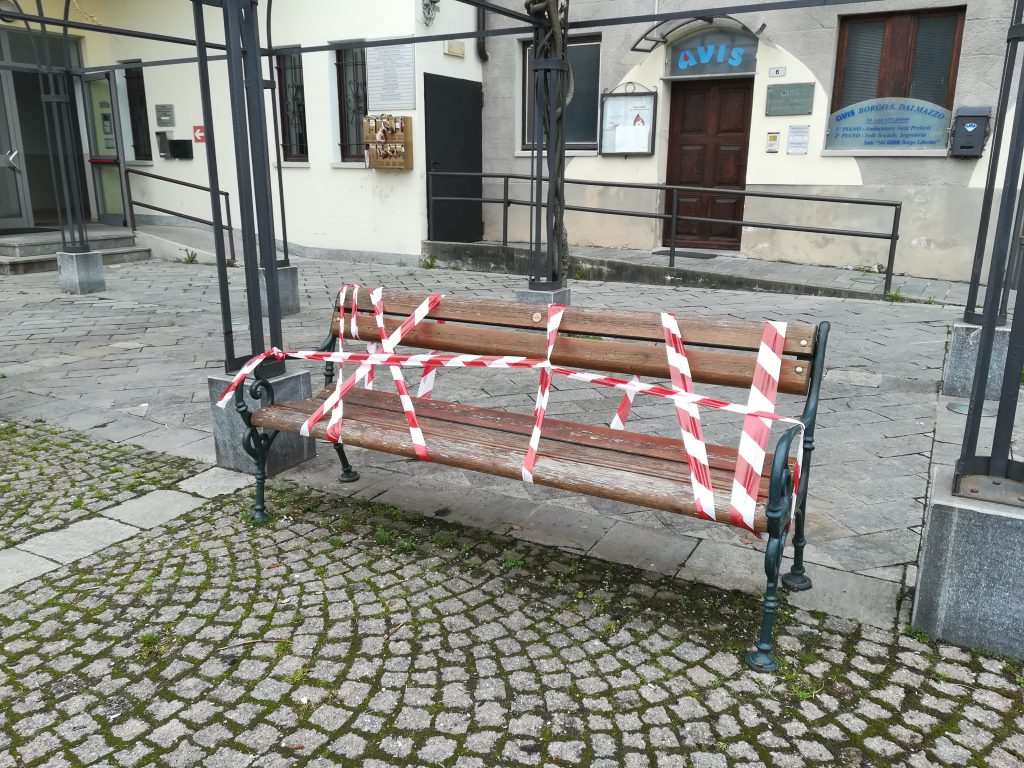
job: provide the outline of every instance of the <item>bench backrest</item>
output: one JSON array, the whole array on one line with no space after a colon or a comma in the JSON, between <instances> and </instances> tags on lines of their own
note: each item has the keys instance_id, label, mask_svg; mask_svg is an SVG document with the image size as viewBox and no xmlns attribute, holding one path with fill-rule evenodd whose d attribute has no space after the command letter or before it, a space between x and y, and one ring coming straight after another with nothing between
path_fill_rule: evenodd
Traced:
<instances>
[{"instance_id":1,"label":"bench backrest","mask_svg":"<svg viewBox=\"0 0 1024 768\"><path fill-rule=\"evenodd\" d=\"M568 306L563 317L551 361L557 365L588 370L669 379L661 315L656 312L618 312ZM541 358L546 356L547 307L504 301L461 300L446 298L404 340L401 346L461 354L512 355ZM694 382L748 389L751 384L764 327L762 323L679 317L679 324ZM798 395L807 395L811 377L811 363L817 343L817 329L813 325L792 323L788 325L778 391ZM386 327L390 333L423 302L426 296L385 290L383 297ZM358 314L358 337L364 341L380 340L379 332L367 297L361 296ZM346 316L345 338L352 339L350 315ZM331 328L335 337L339 334L337 314Z\"/></svg>"}]
</instances>

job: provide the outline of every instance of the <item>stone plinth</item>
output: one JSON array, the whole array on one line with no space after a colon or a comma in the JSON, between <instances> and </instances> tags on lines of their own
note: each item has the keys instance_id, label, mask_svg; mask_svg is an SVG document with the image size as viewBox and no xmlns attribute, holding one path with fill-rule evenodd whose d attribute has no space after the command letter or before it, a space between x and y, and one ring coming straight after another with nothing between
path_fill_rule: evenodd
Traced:
<instances>
[{"instance_id":1,"label":"stone plinth","mask_svg":"<svg viewBox=\"0 0 1024 768\"><path fill-rule=\"evenodd\" d=\"M216 403L224 389L231 383L232 377L219 374L208 378L217 464L221 467L255 475L255 462L242 448L242 437L247 428L231 402L224 409L217 407ZM267 467L268 475L272 476L316 457L316 440L282 432L274 442L270 450ZM308 371L288 372L271 380L277 403L308 399L312 397L311 378ZM248 386L254 380L250 377L246 382L246 401L251 411L257 409L264 404L249 397Z\"/></svg>"},{"instance_id":2,"label":"stone plinth","mask_svg":"<svg viewBox=\"0 0 1024 768\"><path fill-rule=\"evenodd\" d=\"M568 287L553 291L539 290L521 290L516 292L516 301L521 302L545 305L556 304L568 306L570 303L570 289Z\"/></svg>"},{"instance_id":3,"label":"stone plinth","mask_svg":"<svg viewBox=\"0 0 1024 768\"><path fill-rule=\"evenodd\" d=\"M60 287L63 291L74 294L87 294L105 291L103 255L97 251L81 253L72 253L58 252L57 256Z\"/></svg>"},{"instance_id":4,"label":"stone plinth","mask_svg":"<svg viewBox=\"0 0 1024 768\"><path fill-rule=\"evenodd\" d=\"M992 652L1024 658L1024 548L1024 508L952 496L953 469L949 467L937 467L933 473L932 491L924 531L912 624L935 639Z\"/></svg>"},{"instance_id":5,"label":"stone plinth","mask_svg":"<svg viewBox=\"0 0 1024 768\"><path fill-rule=\"evenodd\" d=\"M969 397L973 384L981 331L980 326L957 321L954 325L944 372L942 394L955 397ZM996 328L985 395L986 399L998 399L1006 360L1009 332L1009 328L1005 326Z\"/></svg>"},{"instance_id":6,"label":"stone plinth","mask_svg":"<svg viewBox=\"0 0 1024 768\"><path fill-rule=\"evenodd\" d=\"M287 267L278 267L276 271L278 283L278 290L281 313L282 317L298 314L300 310L298 272L297 267L289 266ZM267 293L264 270L260 268L260 292L263 317L269 316Z\"/></svg>"}]
</instances>

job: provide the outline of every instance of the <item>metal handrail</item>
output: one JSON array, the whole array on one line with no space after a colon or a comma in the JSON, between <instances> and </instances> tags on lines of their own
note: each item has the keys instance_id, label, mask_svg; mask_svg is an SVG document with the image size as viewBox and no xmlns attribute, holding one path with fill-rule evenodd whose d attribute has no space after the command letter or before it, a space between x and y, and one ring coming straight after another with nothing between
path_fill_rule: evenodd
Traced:
<instances>
[{"instance_id":1,"label":"metal handrail","mask_svg":"<svg viewBox=\"0 0 1024 768\"><path fill-rule=\"evenodd\" d=\"M675 235L679 221L729 224L746 227L885 240L890 241L884 283L884 294L891 292L902 211L902 201L871 199L862 199L781 192L766 192L727 188L712 188L678 185L572 179L566 179L564 184L569 185L661 191L672 195L671 213L661 213L569 205L565 205L565 210L572 211L671 221L672 236L669 249L669 267L675 267L677 245ZM842 229L682 215L678 213L679 194L688 192L727 194L731 196L802 201L890 208L894 211L891 231L881 232ZM529 174L454 172L430 170L428 174L428 232L433 232L436 202L477 202L503 205L502 246L508 246L508 212L512 205L533 206L534 202L509 198L509 181L533 181ZM434 177L466 177L502 180L503 194L502 198L438 196L434 194Z\"/></svg>"},{"instance_id":2,"label":"metal handrail","mask_svg":"<svg viewBox=\"0 0 1024 768\"><path fill-rule=\"evenodd\" d=\"M138 207L163 213L216 228L216 224L213 221L134 200L129 179L132 174L157 180L192 189L209 192L210 188L197 184L132 168L127 168L125 176L129 220L133 231L137 231L134 208ZM221 226L222 233L227 231L230 256L230 262L233 266L236 261L230 199L229 193L221 190L219 194L224 198L226 223Z\"/></svg>"}]
</instances>

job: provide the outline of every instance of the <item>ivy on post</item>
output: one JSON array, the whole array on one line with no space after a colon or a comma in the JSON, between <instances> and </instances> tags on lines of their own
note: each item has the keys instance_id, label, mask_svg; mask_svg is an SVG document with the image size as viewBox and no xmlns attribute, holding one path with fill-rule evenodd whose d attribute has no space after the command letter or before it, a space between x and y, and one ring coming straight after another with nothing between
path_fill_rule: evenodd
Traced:
<instances>
[{"instance_id":1,"label":"ivy on post","mask_svg":"<svg viewBox=\"0 0 1024 768\"><path fill-rule=\"evenodd\" d=\"M544 303L568 303L568 294L565 285L568 263L568 240L564 222L565 200L565 137L564 128L565 110L573 89L572 73L567 60L568 3L557 0L527 0L526 11L538 21L534 29L531 66L534 86L532 175L533 179L533 217L529 287L532 292L545 291ZM540 301L542 297L537 295L533 300Z\"/></svg>"}]
</instances>

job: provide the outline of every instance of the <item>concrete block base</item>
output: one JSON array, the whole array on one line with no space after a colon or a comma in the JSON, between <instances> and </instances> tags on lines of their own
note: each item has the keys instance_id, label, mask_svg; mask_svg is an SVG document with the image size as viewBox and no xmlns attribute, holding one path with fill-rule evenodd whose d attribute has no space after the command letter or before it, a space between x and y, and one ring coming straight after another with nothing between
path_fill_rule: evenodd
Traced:
<instances>
[{"instance_id":1,"label":"concrete block base","mask_svg":"<svg viewBox=\"0 0 1024 768\"><path fill-rule=\"evenodd\" d=\"M516 301L544 305L557 304L569 306L570 302L570 289L567 287L555 291L533 290L521 290L516 292Z\"/></svg>"},{"instance_id":2,"label":"concrete block base","mask_svg":"<svg viewBox=\"0 0 1024 768\"><path fill-rule=\"evenodd\" d=\"M954 325L944 372L942 394L955 397L969 397L974 380L978 349L981 333L980 326L957 321ZM986 399L998 399L1006 360L1009 332L1009 328L1004 326L996 329L985 395Z\"/></svg>"},{"instance_id":3,"label":"concrete block base","mask_svg":"<svg viewBox=\"0 0 1024 768\"><path fill-rule=\"evenodd\" d=\"M230 402L224 409L217 407L216 403L224 389L230 384L232 377L224 375L209 376L208 383L217 463L219 467L255 475L255 462L242 448L242 439L246 428L240 416ZM268 461L268 475L272 476L316 457L316 440L283 433L277 437L270 450ZM297 371L271 379L277 403L307 399L312 396L311 379L309 371ZM263 402L252 400L246 390L246 401L251 411L263 406Z\"/></svg>"},{"instance_id":4,"label":"concrete block base","mask_svg":"<svg viewBox=\"0 0 1024 768\"><path fill-rule=\"evenodd\" d=\"M1024 658L1024 635L1019 631L1024 621L1024 552L1020 545L1024 538L1024 509L952 496L953 469L949 467L937 467L933 473L932 494L926 517L912 624L932 638L982 650Z\"/></svg>"},{"instance_id":5,"label":"concrete block base","mask_svg":"<svg viewBox=\"0 0 1024 768\"><path fill-rule=\"evenodd\" d=\"M298 272L297 267L277 267L278 291L282 317L298 314L300 310ZM260 288L261 304L264 317L268 316L268 304L264 270L260 268Z\"/></svg>"},{"instance_id":6,"label":"concrete block base","mask_svg":"<svg viewBox=\"0 0 1024 768\"><path fill-rule=\"evenodd\" d=\"M103 264L103 255L97 251L82 253L70 253L58 252L57 256L60 287L63 291L74 294L87 294L106 291Z\"/></svg>"}]
</instances>

